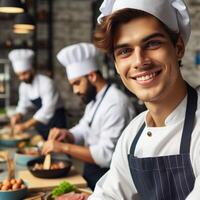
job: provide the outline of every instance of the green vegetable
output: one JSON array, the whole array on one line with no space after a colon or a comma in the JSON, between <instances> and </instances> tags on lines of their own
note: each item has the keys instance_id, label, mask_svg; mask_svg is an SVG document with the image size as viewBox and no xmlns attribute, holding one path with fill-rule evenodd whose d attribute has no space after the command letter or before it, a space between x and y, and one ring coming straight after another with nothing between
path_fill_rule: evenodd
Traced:
<instances>
[{"instance_id":1,"label":"green vegetable","mask_svg":"<svg viewBox=\"0 0 200 200\"><path fill-rule=\"evenodd\" d=\"M51 193L53 198L55 198L61 195L69 192L76 191L77 189L77 187L73 185L66 181L64 181L60 183L59 186L54 189L53 189Z\"/></svg>"}]
</instances>

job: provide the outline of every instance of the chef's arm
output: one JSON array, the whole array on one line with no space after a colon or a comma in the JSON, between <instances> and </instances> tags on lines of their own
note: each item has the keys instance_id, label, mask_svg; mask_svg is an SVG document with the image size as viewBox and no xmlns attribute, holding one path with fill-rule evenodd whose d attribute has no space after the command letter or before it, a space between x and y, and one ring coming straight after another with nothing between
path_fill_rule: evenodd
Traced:
<instances>
[{"instance_id":1,"label":"chef's arm","mask_svg":"<svg viewBox=\"0 0 200 200\"><path fill-rule=\"evenodd\" d=\"M128 162L128 155L127 157L128 152L126 151L127 147L127 145L125 142L128 138L123 136L125 135L126 136L126 133L123 133L121 138L119 139L112 158L112 161L110 166L110 170L97 182L95 189L93 193L89 198L88 200L114 200L118 199L122 200L127 200L129 199L134 200L139 199L136 197L136 193L137 193L132 180ZM132 130L129 129L129 130L127 129L128 132Z\"/></svg>"},{"instance_id":2,"label":"chef's arm","mask_svg":"<svg viewBox=\"0 0 200 200\"><path fill-rule=\"evenodd\" d=\"M33 127L40 122L33 118L30 119L22 123L19 123L14 126L14 133L16 134L24 131Z\"/></svg>"},{"instance_id":3,"label":"chef's arm","mask_svg":"<svg viewBox=\"0 0 200 200\"><path fill-rule=\"evenodd\" d=\"M94 164L95 163L91 155L90 151L88 147L78 146L80 145L71 144L67 143L67 144L62 143L63 146L62 151L62 152L67 154L73 157L74 158L78 159L82 161Z\"/></svg>"},{"instance_id":4,"label":"chef's arm","mask_svg":"<svg viewBox=\"0 0 200 200\"><path fill-rule=\"evenodd\" d=\"M16 109L17 116L19 113L21 116L25 116L27 114L28 110L34 108L33 104L32 103L28 97L26 92L27 90L25 89L23 84L20 84L19 91L19 99Z\"/></svg>"},{"instance_id":5,"label":"chef's arm","mask_svg":"<svg viewBox=\"0 0 200 200\"><path fill-rule=\"evenodd\" d=\"M49 140L47 141L46 141L43 147L42 152L44 154L46 154L52 152L61 152L69 155L73 157L82 161L90 163L94 163L94 161L92 157L88 147L85 147L74 144L66 143L62 143L55 140Z\"/></svg>"},{"instance_id":6,"label":"chef's arm","mask_svg":"<svg viewBox=\"0 0 200 200\"><path fill-rule=\"evenodd\" d=\"M11 116L10 121L11 126L13 126L18 123L22 120L23 116L21 113L16 113L15 115Z\"/></svg>"},{"instance_id":7,"label":"chef's arm","mask_svg":"<svg viewBox=\"0 0 200 200\"><path fill-rule=\"evenodd\" d=\"M199 122L195 128L197 131L196 133L194 129L194 138L192 139L190 151L191 159L192 166L195 177L194 187L193 188L189 195L187 196L186 200L194 200L199 199L200 195L200 142L199 131L200 127ZM200 115L196 116L199 117L199 116Z\"/></svg>"},{"instance_id":8,"label":"chef's arm","mask_svg":"<svg viewBox=\"0 0 200 200\"><path fill-rule=\"evenodd\" d=\"M190 193L186 199L187 200L194 200L199 198L200 196L200 176L198 176L195 180L195 184L193 189L191 193Z\"/></svg>"},{"instance_id":9,"label":"chef's arm","mask_svg":"<svg viewBox=\"0 0 200 200\"><path fill-rule=\"evenodd\" d=\"M28 120L23 123L25 129L29 129L35 127L39 122L39 121L33 118L32 118Z\"/></svg>"}]
</instances>

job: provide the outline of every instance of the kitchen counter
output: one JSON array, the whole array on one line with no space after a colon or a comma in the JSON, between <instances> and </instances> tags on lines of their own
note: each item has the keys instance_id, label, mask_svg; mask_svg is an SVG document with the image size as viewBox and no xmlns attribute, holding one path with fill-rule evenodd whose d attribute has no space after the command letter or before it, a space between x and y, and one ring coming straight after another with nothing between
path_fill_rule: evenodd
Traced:
<instances>
[{"instance_id":1,"label":"kitchen counter","mask_svg":"<svg viewBox=\"0 0 200 200\"><path fill-rule=\"evenodd\" d=\"M43 192L47 193L57 186L63 181L67 181L75 185L79 188L87 188L88 191L91 192L90 188L89 190L87 187L87 183L85 179L77 172L74 166L72 166L70 171L68 175L66 177L53 179L46 179L34 177L29 171L26 166L23 166L16 164L16 168L15 172L16 178L22 178L28 185L29 193L30 195L36 192ZM0 170L0 181L4 180L7 176L7 169L6 162L0 162L0 169L2 169L3 171ZM13 157L16 150L16 148L6 148L6 150L8 150Z\"/></svg>"}]
</instances>

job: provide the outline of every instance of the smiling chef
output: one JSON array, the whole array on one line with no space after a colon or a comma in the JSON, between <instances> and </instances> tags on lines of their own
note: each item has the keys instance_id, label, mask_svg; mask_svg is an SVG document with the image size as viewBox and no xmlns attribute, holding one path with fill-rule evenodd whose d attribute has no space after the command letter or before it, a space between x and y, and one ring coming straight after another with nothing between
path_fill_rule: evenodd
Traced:
<instances>
[{"instance_id":1,"label":"smiling chef","mask_svg":"<svg viewBox=\"0 0 200 200\"><path fill-rule=\"evenodd\" d=\"M94 36L95 45L114 57L115 65L117 71L126 87L140 99L144 101L147 108L147 110L136 116L121 135L112 158L110 170L102 177L97 184L94 192L89 199L92 200L133 200L137 199L144 200L196 200L200 198L200 94L183 79L180 68L182 67L181 61L184 55L186 45L189 39L191 30L189 14L186 3L182 0L105 0L100 8L101 14L99 19L99 23Z\"/></svg>"},{"instance_id":2,"label":"smiling chef","mask_svg":"<svg viewBox=\"0 0 200 200\"><path fill-rule=\"evenodd\" d=\"M42 74L38 74L34 71L33 66L34 51L30 49L15 49L10 52L8 56L12 64L15 73L21 82L19 88L19 99L18 104L16 110L16 115L12 116L10 120L15 132L20 132L35 127L45 140L47 139L49 130L53 127L64 128L66 127L66 121L65 112L62 101L56 88L54 81L50 78ZM36 111L32 117L26 121L22 121L24 116L26 115L31 108L34 108Z\"/></svg>"}]
</instances>

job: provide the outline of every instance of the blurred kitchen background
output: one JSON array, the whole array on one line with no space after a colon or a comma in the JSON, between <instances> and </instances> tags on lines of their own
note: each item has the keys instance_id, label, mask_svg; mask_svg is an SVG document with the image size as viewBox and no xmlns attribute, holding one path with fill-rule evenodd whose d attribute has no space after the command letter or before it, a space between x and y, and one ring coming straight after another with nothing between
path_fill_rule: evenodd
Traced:
<instances>
[{"instance_id":1,"label":"blurred kitchen background","mask_svg":"<svg viewBox=\"0 0 200 200\"><path fill-rule=\"evenodd\" d=\"M16 105L18 98L18 85L19 83L7 59L8 53L11 50L17 48L31 48L35 50L36 56L34 65L36 70L40 72L48 75L55 79L58 88L64 101L68 117L70 127L78 121L83 111L83 105L79 98L72 93L72 90L67 81L65 70L58 62L56 58L57 52L65 46L79 42L90 42L99 12L98 10L102 1L103 0L21 0L25 12L21 14L0 13L0 112L12 112L11 108ZM200 85L200 0L187 0L192 18L192 34L185 53L182 71L186 80L187 80L194 86ZM105 77L109 78L125 91L121 82L116 74L112 61L104 55L99 56L99 62L102 67L102 71ZM137 108L138 114L143 108L142 102L140 102L135 97L131 97ZM23 19L30 25L28 29L25 30L16 26L16 24L23 24ZM0 0L1 3L9 2L9 0L4 1Z\"/></svg>"}]
</instances>

